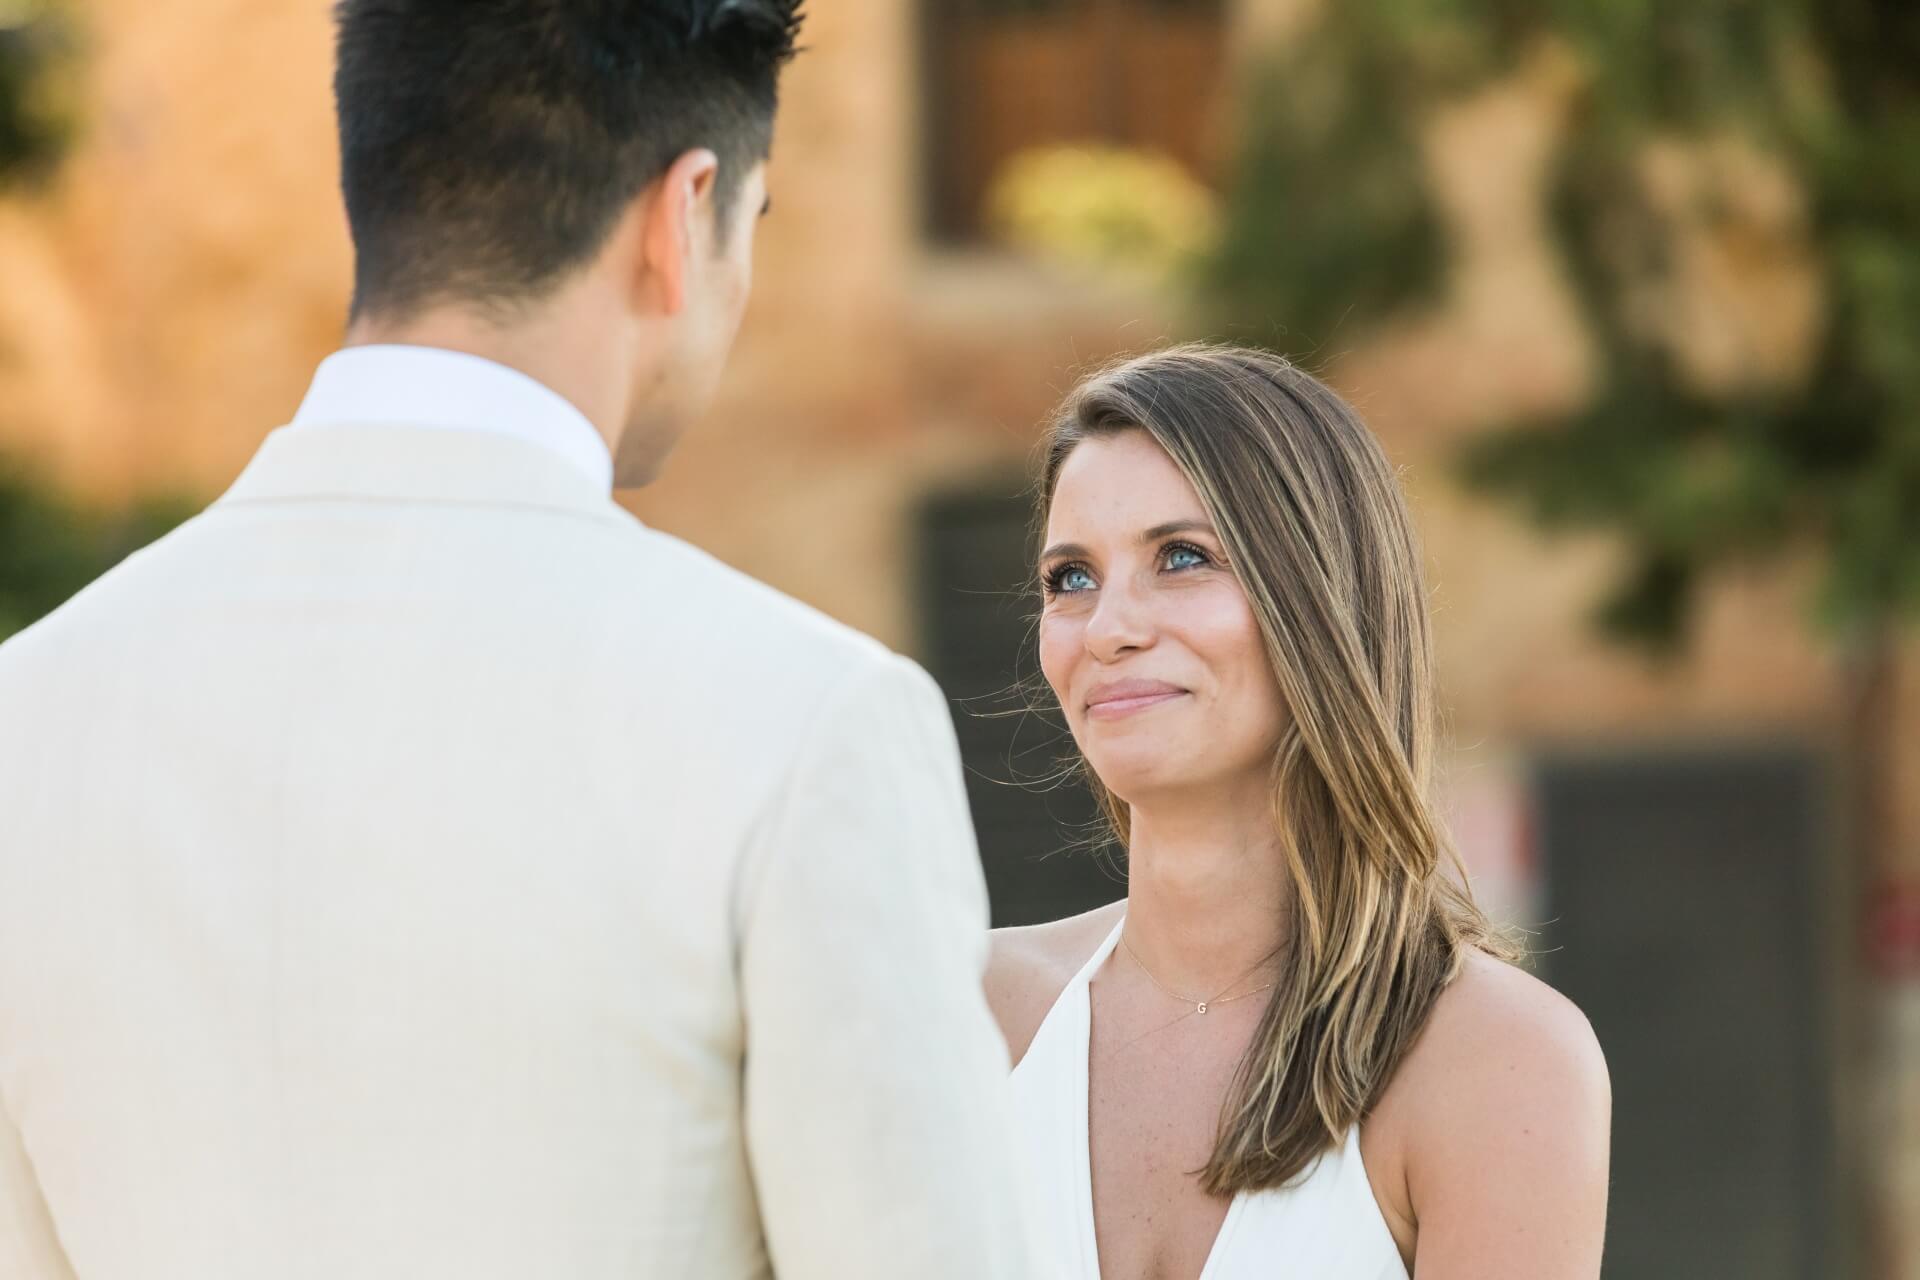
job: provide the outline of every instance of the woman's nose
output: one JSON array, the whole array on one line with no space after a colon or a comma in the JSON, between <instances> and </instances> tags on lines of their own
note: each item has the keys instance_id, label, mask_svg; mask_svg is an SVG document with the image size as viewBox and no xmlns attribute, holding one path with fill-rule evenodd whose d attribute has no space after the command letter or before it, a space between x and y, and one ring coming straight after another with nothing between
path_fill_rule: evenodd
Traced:
<instances>
[{"instance_id":1,"label":"woman's nose","mask_svg":"<svg viewBox=\"0 0 1920 1280\"><path fill-rule=\"evenodd\" d=\"M1085 631L1085 643L1090 654L1102 662L1113 662L1130 652L1150 647L1154 635L1149 607L1130 586L1123 582L1103 587Z\"/></svg>"}]
</instances>

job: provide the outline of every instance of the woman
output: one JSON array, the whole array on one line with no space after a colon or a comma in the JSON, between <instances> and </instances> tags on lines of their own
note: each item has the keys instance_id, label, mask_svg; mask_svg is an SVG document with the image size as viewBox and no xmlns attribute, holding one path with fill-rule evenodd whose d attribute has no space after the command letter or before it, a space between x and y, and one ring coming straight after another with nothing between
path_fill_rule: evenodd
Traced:
<instances>
[{"instance_id":1,"label":"woman","mask_svg":"<svg viewBox=\"0 0 1920 1280\"><path fill-rule=\"evenodd\" d=\"M1609 1088L1602 1055L1582 1015L1543 984L1503 961L1503 946L1454 877L1445 835L1425 796L1435 748L1431 643L1418 552L1390 465L1352 411L1321 383L1271 354L1188 346L1142 357L1091 378L1068 397L1052 429L1044 476L1040 661L1130 865L1127 900L1078 918L996 934L988 993L1009 1044L1035 1181L1068 1280L1232 1280L1284 1276L1316 1280L1589 1280L1599 1274L1608 1164Z\"/></svg>"}]
</instances>

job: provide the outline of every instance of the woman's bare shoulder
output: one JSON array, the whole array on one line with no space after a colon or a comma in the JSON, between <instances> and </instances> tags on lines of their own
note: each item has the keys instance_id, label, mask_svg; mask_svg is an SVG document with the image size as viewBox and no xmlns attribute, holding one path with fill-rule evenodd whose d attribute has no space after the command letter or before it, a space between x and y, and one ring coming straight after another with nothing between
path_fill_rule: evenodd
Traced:
<instances>
[{"instance_id":1,"label":"woman's bare shoulder","mask_svg":"<svg viewBox=\"0 0 1920 1280\"><path fill-rule=\"evenodd\" d=\"M1116 925L1126 906L1122 900L1073 917L1043 924L994 930L986 979L986 994L1015 1066L1020 1061L1059 994Z\"/></svg>"},{"instance_id":2,"label":"woman's bare shoulder","mask_svg":"<svg viewBox=\"0 0 1920 1280\"><path fill-rule=\"evenodd\" d=\"M1603 1225L1611 1111L1610 1083L1601 1047L1586 1017L1571 1001L1526 971L1475 951L1438 1001L1368 1124L1391 1146L1412 1219L1420 1223L1421 1249L1462 1247L1478 1233L1489 1239L1517 1213L1579 1242Z\"/></svg>"},{"instance_id":3,"label":"woman's bare shoulder","mask_svg":"<svg viewBox=\"0 0 1920 1280\"><path fill-rule=\"evenodd\" d=\"M1604 1103L1610 1093L1604 1056L1588 1020L1572 1002L1544 982L1516 966L1476 951L1465 959L1461 972L1440 996L1382 1102L1409 1116L1416 1111L1437 1120L1458 1114L1456 1104L1477 1100L1497 1104L1504 1110L1530 1092L1546 1092L1569 1104Z\"/></svg>"}]
</instances>

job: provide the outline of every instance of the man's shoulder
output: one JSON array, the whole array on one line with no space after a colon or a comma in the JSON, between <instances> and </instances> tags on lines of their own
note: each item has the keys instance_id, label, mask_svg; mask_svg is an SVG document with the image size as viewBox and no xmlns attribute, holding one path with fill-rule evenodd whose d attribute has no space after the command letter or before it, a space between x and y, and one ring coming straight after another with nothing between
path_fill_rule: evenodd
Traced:
<instances>
[{"instance_id":1,"label":"man's shoulder","mask_svg":"<svg viewBox=\"0 0 1920 1280\"><path fill-rule=\"evenodd\" d=\"M612 704L651 716L698 716L706 739L724 738L746 753L784 755L818 728L830 724L873 727L946 709L944 696L924 670L880 641L676 538L635 524L623 543L632 559L598 565L592 574L597 598L582 597L581 606L610 631L593 646L606 660L578 673L606 691ZM661 672L672 672L672 690L661 688Z\"/></svg>"},{"instance_id":2,"label":"man's shoulder","mask_svg":"<svg viewBox=\"0 0 1920 1280\"><path fill-rule=\"evenodd\" d=\"M145 599L157 563L165 558L175 543L191 538L201 525L196 517L125 557L46 614L0 642L0 679L24 671L32 672L58 657L76 658L96 644L112 640L137 642L133 617L124 616L131 605Z\"/></svg>"},{"instance_id":3,"label":"man's shoulder","mask_svg":"<svg viewBox=\"0 0 1920 1280\"><path fill-rule=\"evenodd\" d=\"M629 624L657 631L665 620L691 641L711 646L716 656L739 647L762 653L789 674L813 665L827 671L861 669L883 664L894 655L883 643L674 536L636 525L632 550L647 561L624 592L629 608Z\"/></svg>"}]
</instances>

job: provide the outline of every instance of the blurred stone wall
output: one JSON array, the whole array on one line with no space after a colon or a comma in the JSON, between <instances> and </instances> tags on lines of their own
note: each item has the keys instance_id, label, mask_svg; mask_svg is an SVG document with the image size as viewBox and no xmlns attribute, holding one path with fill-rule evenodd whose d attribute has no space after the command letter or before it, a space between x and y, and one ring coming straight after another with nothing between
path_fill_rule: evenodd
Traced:
<instances>
[{"instance_id":1,"label":"blurred stone wall","mask_svg":"<svg viewBox=\"0 0 1920 1280\"><path fill-rule=\"evenodd\" d=\"M720 403L635 510L900 645L913 643L904 557L905 517L927 487L1024 467L1040 416L1081 368L1173 335L1179 312L1165 299L1050 273L983 250L934 248L919 236L917 67L911 7L889 0L845 0L817 9L790 79L771 175L776 212L762 230L754 302ZM34 452L83 489L111 498L158 487L214 495L296 405L314 363L334 347L344 322L350 261L337 193L329 91L330 29L322 0L268 7L242 0L93 0L88 129L56 187L0 207L0 443ZM1446 451L1479 420L1572 402L1594 374L1560 267L1548 250L1534 197L1554 138L1565 78L1545 65L1433 122L1428 151L1462 257L1442 304L1355 348L1330 351L1326 372L1355 399L1407 472L1432 560L1449 693L1463 738L1630 732L1685 721L1707 731L1825 722L1835 674L1800 622L1796 574L1761 573L1714 591L1695 658L1666 671L1592 643L1582 613L1613 562L1603 541L1541 544L1506 514L1463 497L1445 474ZM1303 0L1245 0L1247 29L1286 25Z\"/></svg>"}]
</instances>

